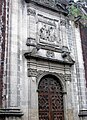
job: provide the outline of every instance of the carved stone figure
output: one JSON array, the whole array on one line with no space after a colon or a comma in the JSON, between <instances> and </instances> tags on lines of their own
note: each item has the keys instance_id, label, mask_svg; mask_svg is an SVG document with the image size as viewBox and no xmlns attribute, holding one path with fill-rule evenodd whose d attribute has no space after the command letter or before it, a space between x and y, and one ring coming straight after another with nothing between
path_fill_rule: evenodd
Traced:
<instances>
[{"instance_id":1,"label":"carved stone figure","mask_svg":"<svg viewBox=\"0 0 87 120\"><path fill-rule=\"evenodd\" d=\"M55 41L55 37L54 28L53 27L49 27L48 30L48 41L53 42Z\"/></svg>"},{"instance_id":2,"label":"carved stone figure","mask_svg":"<svg viewBox=\"0 0 87 120\"><path fill-rule=\"evenodd\" d=\"M53 26L45 25L47 24L43 25L43 27L41 27L40 32L40 39L46 40L50 42L54 42L56 38L55 33L55 28Z\"/></svg>"},{"instance_id":3,"label":"carved stone figure","mask_svg":"<svg viewBox=\"0 0 87 120\"><path fill-rule=\"evenodd\" d=\"M46 40L47 40L47 29L45 24L40 30L40 38Z\"/></svg>"}]
</instances>

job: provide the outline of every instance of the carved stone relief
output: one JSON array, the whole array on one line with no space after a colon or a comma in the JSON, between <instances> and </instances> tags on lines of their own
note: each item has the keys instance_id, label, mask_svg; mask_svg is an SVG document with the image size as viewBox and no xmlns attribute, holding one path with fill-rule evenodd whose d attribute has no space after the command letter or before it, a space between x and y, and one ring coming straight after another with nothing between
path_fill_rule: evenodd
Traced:
<instances>
[{"instance_id":1,"label":"carved stone relief","mask_svg":"<svg viewBox=\"0 0 87 120\"><path fill-rule=\"evenodd\" d=\"M47 40L50 42L54 42L56 40L55 31L55 27L49 25L43 24L41 28L40 29L40 39Z\"/></svg>"},{"instance_id":2,"label":"carved stone relief","mask_svg":"<svg viewBox=\"0 0 87 120\"><path fill-rule=\"evenodd\" d=\"M71 74L65 74L64 76L66 81L71 81Z\"/></svg>"},{"instance_id":3,"label":"carved stone relief","mask_svg":"<svg viewBox=\"0 0 87 120\"><path fill-rule=\"evenodd\" d=\"M38 80L39 76L45 75L45 73L48 74L46 73L51 74L53 74L57 76L59 76L60 79L64 81L63 82L67 81L71 81L71 74L67 74L57 73L52 72L54 73L50 73L49 71L44 71L30 68L28 70L28 77L36 77Z\"/></svg>"},{"instance_id":4,"label":"carved stone relief","mask_svg":"<svg viewBox=\"0 0 87 120\"><path fill-rule=\"evenodd\" d=\"M28 77L36 77L37 75L37 69L35 69L29 68L28 71Z\"/></svg>"},{"instance_id":5,"label":"carved stone relief","mask_svg":"<svg viewBox=\"0 0 87 120\"><path fill-rule=\"evenodd\" d=\"M58 42L62 42L59 40L58 31L59 31L58 27L58 23L59 21L58 20L54 20L49 18L47 18L43 16L38 16L38 38L40 43L43 43L55 45L59 46L61 44Z\"/></svg>"},{"instance_id":6,"label":"carved stone relief","mask_svg":"<svg viewBox=\"0 0 87 120\"><path fill-rule=\"evenodd\" d=\"M35 16L36 15L36 11L35 10L28 7L27 10L27 15L31 15Z\"/></svg>"},{"instance_id":7,"label":"carved stone relief","mask_svg":"<svg viewBox=\"0 0 87 120\"><path fill-rule=\"evenodd\" d=\"M54 56L54 52L52 51L47 50L46 56L49 58L53 58Z\"/></svg>"},{"instance_id":8,"label":"carved stone relief","mask_svg":"<svg viewBox=\"0 0 87 120\"><path fill-rule=\"evenodd\" d=\"M66 21L64 20L60 20L61 27L62 26L66 26Z\"/></svg>"}]
</instances>

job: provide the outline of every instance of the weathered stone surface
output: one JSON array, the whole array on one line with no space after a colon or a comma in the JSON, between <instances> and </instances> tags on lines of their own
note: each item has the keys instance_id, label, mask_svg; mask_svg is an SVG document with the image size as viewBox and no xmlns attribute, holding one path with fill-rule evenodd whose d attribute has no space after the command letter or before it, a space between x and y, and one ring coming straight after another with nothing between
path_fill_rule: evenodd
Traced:
<instances>
[{"instance_id":1,"label":"weathered stone surface","mask_svg":"<svg viewBox=\"0 0 87 120\"><path fill-rule=\"evenodd\" d=\"M33 69L29 68L28 71L28 77L36 77L37 75L37 69Z\"/></svg>"},{"instance_id":2,"label":"weathered stone surface","mask_svg":"<svg viewBox=\"0 0 87 120\"><path fill-rule=\"evenodd\" d=\"M33 2L28 4L25 1L21 0L12 0L10 1L9 12L9 22L8 39L9 39L7 48L8 46L8 55L7 59L6 57L7 62L6 66L5 66L3 78L4 78L3 91L3 107L7 108L11 108L12 110L20 108L23 113L24 114L22 118L17 116L18 117L11 117L11 113L13 114L11 110L10 114L8 111L7 113L9 114L9 118L6 117L7 120L22 120L38 120L39 118L38 107L38 86L42 77L48 75L52 76L56 76L58 82L60 82L63 89L63 93L62 91L64 102L64 116L65 120L82 120L82 116L79 117L79 110L84 109L82 110L86 109L87 104L86 101L86 97L84 69L82 53L81 45L81 41L79 32L79 28L75 28L73 21L71 21L63 14L67 14L63 11L62 12L61 10L62 8L64 10L62 5L61 8L60 11L57 11L60 7L59 3L55 8L58 7L55 11L54 8L41 7L47 4L51 7L53 6L50 6L54 1L50 3L50 1L46 1L39 0L39 2L41 1L41 4L33 4L37 0L33 0ZM2 92L0 95L1 95L2 98ZM83 118L86 119L86 116ZM19 112L17 111L17 113L21 113Z\"/></svg>"}]
</instances>

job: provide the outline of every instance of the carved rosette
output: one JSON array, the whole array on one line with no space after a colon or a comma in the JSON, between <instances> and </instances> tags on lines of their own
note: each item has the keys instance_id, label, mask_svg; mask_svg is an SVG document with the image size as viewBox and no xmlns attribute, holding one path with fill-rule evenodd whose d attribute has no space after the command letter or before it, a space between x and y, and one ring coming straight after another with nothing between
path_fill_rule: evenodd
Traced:
<instances>
[{"instance_id":1,"label":"carved rosette","mask_svg":"<svg viewBox=\"0 0 87 120\"><path fill-rule=\"evenodd\" d=\"M36 11L35 10L28 7L27 10L27 15L30 15L35 16L36 15Z\"/></svg>"},{"instance_id":2,"label":"carved rosette","mask_svg":"<svg viewBox=\"0 0 87 120\"><path fill-rule=\"evenodd\" d=\"M46 56L49 58L53 58L54 56L54 52L52 51L47 50Z\"/></svg>"}]
</instances>

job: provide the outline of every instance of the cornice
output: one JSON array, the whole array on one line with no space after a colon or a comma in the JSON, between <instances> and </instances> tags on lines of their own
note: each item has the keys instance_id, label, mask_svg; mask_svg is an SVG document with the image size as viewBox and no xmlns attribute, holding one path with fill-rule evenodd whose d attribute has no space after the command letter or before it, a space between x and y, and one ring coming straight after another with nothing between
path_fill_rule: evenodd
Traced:
<instances>
[{"instance_id":1,"label":"cornice","mask_svg":"<svg viewBox=\"0 0 87 120\"><path fill-rule=\"evenodd\" d=\"M26 59L30 59L30 58L42 60L49 61L61 64L66 65L72 66L74 63L74 61L64 61L56 59L44 57L38 55L34 55L28 52L27 51L24 55Z\"/></svg>"},{"instance_id":2,"label":"cornice","mask_svg":"<svg viewBox=\"0 0 87 120\"><path fill-rule=\"evenodd\" d=\"M63 4L61 1L57 1L57 2L52 0L48 1L50 0L25 0L25 1L27 4L32 3L39 6L49 9L53 11L55 11L61 13L65 15L68 15L68 10L66 8L67 3L64 2Z\"/></svg>"}]
</instances>

